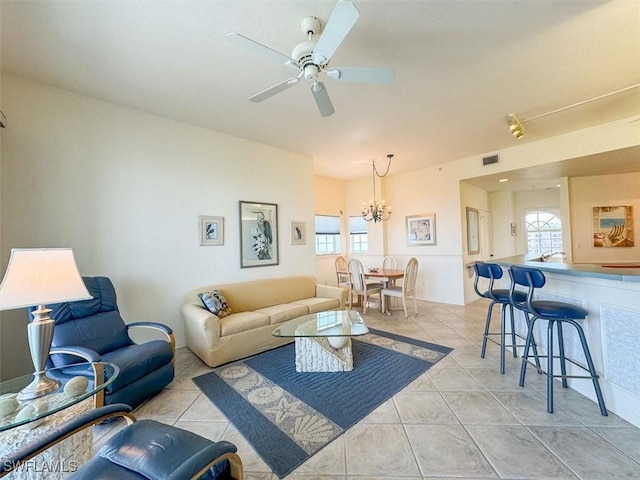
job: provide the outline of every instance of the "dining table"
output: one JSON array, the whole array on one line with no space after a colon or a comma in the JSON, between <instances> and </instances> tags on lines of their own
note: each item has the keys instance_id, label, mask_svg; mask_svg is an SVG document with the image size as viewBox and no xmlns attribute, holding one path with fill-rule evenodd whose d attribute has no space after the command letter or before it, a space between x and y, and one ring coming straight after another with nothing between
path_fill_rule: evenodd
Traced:
<instances>
[{"instance_id":1,"label":"dining table","mask_svg":"<svg viewBox=\"0 0 640 480\"><path fill-rule=\"evenodd\" d=\"M384 289L388 287L396 280L403 278L406 271L399 269L367 268L364 273L365 279L374 279L380 282ZM382 308L383 313L390 315L390 310L387 305L383 305ZM337 270L337 273L344 274L349 274L348 270ZM360 299L359 297L356 305L360 305ZM380 293L382 303L382 292L381 295Z\"/></svg>"}]
</instances>

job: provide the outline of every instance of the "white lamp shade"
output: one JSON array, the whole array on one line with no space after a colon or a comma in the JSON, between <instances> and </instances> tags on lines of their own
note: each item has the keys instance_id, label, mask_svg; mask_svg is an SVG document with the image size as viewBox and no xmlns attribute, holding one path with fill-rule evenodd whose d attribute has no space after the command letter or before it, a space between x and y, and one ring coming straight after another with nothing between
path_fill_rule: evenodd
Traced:
<instances>
[{"instance_id":1,"label":"white lamp shade","mask_svg":"<svg viewBox=\"0 0 640 480\"><path fill-rule=\"evenodd\" d=\"M47 248L45 249L12 249L8 266L0 288L0 310L6 310L48 304L89 299L93 298L88 291L83 282L76 265L72 248Z\"/></svg>"}]
</instances>

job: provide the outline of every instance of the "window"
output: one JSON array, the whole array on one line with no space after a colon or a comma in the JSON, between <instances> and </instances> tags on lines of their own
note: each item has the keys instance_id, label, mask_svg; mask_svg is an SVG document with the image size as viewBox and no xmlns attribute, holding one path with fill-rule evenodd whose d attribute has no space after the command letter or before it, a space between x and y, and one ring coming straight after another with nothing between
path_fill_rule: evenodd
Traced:
<instances>
[{"instance_id":1,"label":"window","mask_svg":"<svg viewBox=\"0 0 640 480\"><path fill-rule=\"evenodd\" d=\"M563 242L562 241L562 225L559 217L559 211L555 210L537 211L526 211L526 217L527 249L529 254L533 254L540 255L545 252L551 250L555 252L562 251Z\"/></svg>"},{"instance_id":2,"label":"window","mask_svg":"<svg viewBox=\"0 0 640 480\"><path fill-rule=\"evenodd\" d=\"M315 215L315 222L316 254L320 255L325 254L333 254L340 253L340 217L333 216Z\"/></svg>"},{"instance_id":3,"label":"window","mask_svg":"<svg viewBox=\"0 0 640 480\"><path fill-rule=\"evenodd\" d=\"M349 217L349 228L350 250L351 253L368 253L368 236L367 221L361 216Z\"/></svg>"}]
</instances>

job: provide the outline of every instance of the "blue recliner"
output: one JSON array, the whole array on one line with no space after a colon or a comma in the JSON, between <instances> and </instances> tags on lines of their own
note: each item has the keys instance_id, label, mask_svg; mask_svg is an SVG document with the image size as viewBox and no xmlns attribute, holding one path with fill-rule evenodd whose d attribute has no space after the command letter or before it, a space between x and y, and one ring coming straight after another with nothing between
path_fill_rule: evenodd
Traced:
<instances>
[{"instance_id":1,"label":"blue recliner","mask_svg":"<svg viewBox=\"0 0 640 480\"><path fill-rule=\"evenodd\" d=\"M153 322L141 322L125 324L117 308L115 288L108 277L83 277L84 282L93 299L89 300L56 304L48 306L52 309L50 316L56 323L49 360L49 367L61 367L87 361L92 362L100 361L114 363L119 369L119 373L113 382L109 384L103 393L103 402L100 395L96 397L96 407L105 404L124 403L135 408L147 399L156 394L174 379L175 343L172 330L167 326ZM166 336L166 340L154 340L139 344L134 343L127 332L133 328L152 328L160 331ZM68 367L62 371L69 375L83 375L82 371L73 367Z\"/></svg>"},{"instance_id":2,"label":"blue recliner","mask_svg":"<svg viewBox=\"0 0 640 480\"><path fill-rule=\"evenodd\" d=\"M235 445L226 441L213 442L194 433L153 420L136 421L129 406L122 404L114 404L89 411L70 421L66 422L33 441L22 445L8 457L0 459L3 468L0 472L0 476L19 468L35 456L79 431L118 416L124 417L129 424L111 437L92 459L65 478L72 480L237 480L243 479L243 467Z\"/></svg>"}]
</instances>

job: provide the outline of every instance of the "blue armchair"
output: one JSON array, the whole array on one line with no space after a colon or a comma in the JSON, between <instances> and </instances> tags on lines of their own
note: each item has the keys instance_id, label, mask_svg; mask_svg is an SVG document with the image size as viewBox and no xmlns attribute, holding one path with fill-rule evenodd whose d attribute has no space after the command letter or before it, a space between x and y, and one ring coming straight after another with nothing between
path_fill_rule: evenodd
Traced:
<instances>
[{"instance_id":1,"label":"blue armchair","mask_svg":"<svg viewBox=\"0 0 640 480\"><path fill-rule=\"evenodd\" d=\"M17 469L33 457L79 431L118 416L124 417L129 425L114 434L90 461L65 478L72 480L237 480L243 479L243 467L235 445L226 441L213 442L194 433L152 420L135 421L129 406L124 404L114 404L89 411L49 432L35 441L21 446L8 457L0 459L0 477Z\"/></svg>"},{"instance_id":2,"label":"blue armchair","mask_svg":"<svg viewBox=\"0 0 640 480\"><path fill-rule=\"evenodd\" d=\"M49 367L70 366L62 371L68 375L82 375L84 372L70 365L85 361L92 362L100 361L113 363L119 367L119 373L115 380L103 391L96 396L96 406L118 403L124 403L135 408L147 399L156 394L174 379L175 342L172 330L164 325L152 322L141 322L125 324L117 308L115 288L108 277L83 277L83 280L93 299L89 300L56 304L48 306L52 309L50 316L56 323L48 364ZM166 336L166 340L154 340L137 345L130 337L128 331L133 328L152 328L160 331Z\"/></svg>"}]
</instances>

